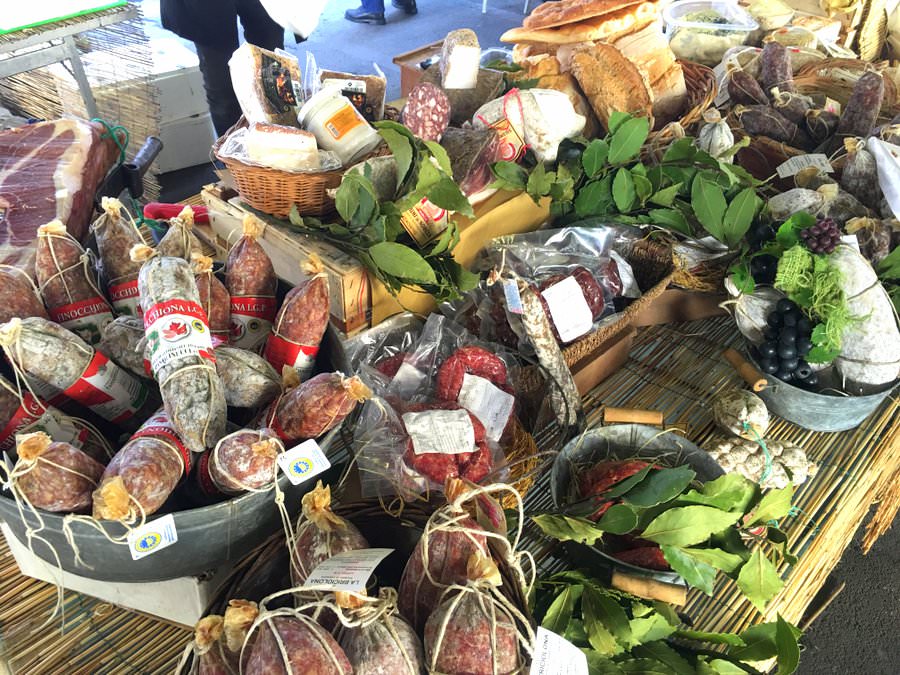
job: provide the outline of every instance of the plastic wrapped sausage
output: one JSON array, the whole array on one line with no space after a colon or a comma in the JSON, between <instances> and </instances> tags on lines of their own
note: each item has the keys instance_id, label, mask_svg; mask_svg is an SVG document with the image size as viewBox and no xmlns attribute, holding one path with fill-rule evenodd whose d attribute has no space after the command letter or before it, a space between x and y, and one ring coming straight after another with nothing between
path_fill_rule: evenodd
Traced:
<instances>
[{"instance_id":1,"label":"plastic wrapped sausage","mask_svg":"<svg viewBox=\"0 0 900 675\"><path fill-rule=\"evenodd\" d=\"M284 451L284 444L269 430L253 430L243 429L228 435L221 439L213 449L203 454L198 462L197 471L197 478L202 491L206 494L212 496L224 494L235 495L247 491L260 491L266 489L272 485L276 477L278 454Z\"/></svg>"},{"instance_id":2,"label":"plastic wrapped sausage","mask_svg":"<svg viewBox=\"0 0 900 675\"><path fill-rule=\"evenodd\" d=\"M38 227L35 273L39 288L50 317L53 321L74 332L90 344L96 344L100 337L100 329L114 317L112 308L99 289L94 277L92 260L75 238L69 235L64 224L59 219Z\"/></svg>"},{"instance_id":3,"label":"plastic wrapped sausage","mask_svg":"<svg viewBox=\"0 0 900 675\"><path fill-rule=\"evenodd\" d=\"M144 354L146 343L144 327L142 318L125 315L117 318L103 327L97 349L123 368L135 375L144 378L150 377L149 366Z\"/></svg>"},{"instance_id":4,"label":"plastic wrapped sausage","mask_svg":"<svg viewBox=\"0 0 900 675\"><path fill-rule=\"evenodd\" d=\"M368 542L354 525L331 510L331 494L329 486L323 486L319 480L316 487L302 498L302 512L297 522L294 544L291 557L291 575L293 583L298 586L302 585L317 566L334 555L346 551L369 548Z\"/></svg>"},{"instance_id":5,"label":"plastic wrapped sausage","mask_svg":"<svg viewBox=\"0 0 900 675\"><path fill-rule=\"evenodd\" d=\"M371 392L358 376L348 377L340 373L322 373L288 391L272 404L264 417L265 425L271 428L285 441L293 441L317 438L336 427L351 413L358 403L371 397Z\"/></svg>"},{"instance_id":6,"label":"plastic wrapped sausage","mask_svg":"<svg viewBox=\"0 0 900 675\"><path fill-rule=\"evenodd\" d=\"M265 223L251 214L247 214L243 221L243 235L229 252L226 264L226 285L231 295L232 345L250 350L257 350L263 346L271 331L277 310L276 298L277 280L271 260L257 240L264 231Z\"/></svg>"},{"instance_id":7,"label":"plastic wrapped sausage","mask_svg":"<svg viewBox=\"0 0 900 675\"><path fill-rule=\"evenodd\" d=\"M84 452L66 443L54 441L44 432L36 432L19 437L17 445L18 460L12 472L12 481L18 491L36 508L54 512L83 512L90 506L91 494L103 472L103 465L87 456Z\"/></svg>"},{"instance_id":8,"label":"plastic wrapped sausage","mask_svg":"<svg viewBox=\"0 0 900 675\"><path fill-rule=\"evenodd\" d=\"M93 495L93 514L95 518L122 521L133 521L141 515L149 515L156 512L166 501L182 477L190 471L192 456L180 438L164 410L160 410L141 427L116 454L104 471L99 485Z\"/></svg>"},{"instance_id":9,"label":"plastic wrapped sausage","mask_svg":"<svg viewBox=\"0 0 900 675\"><path fill-rule=\"evenodd\" d=\"M169 220L169 228L156 247L160 256L175 257L190 261L193 254L203 255L202 245L192 231L194 220L194 213L190 206L185 206L178 216Z\"/></svg>"},{"instance_id":10,"label":"plastic wrapped sausage","mask_svg":"<svg viewBox=\"0 0 900 675\"><path fill-rule=\"evenodd\" d=\"M249 408L260 408L268 404L280 394L282 386L280 377L266 360L256 353L233 347L222 346L215 349L216 368L223 382L226 401L229 406Z\"/></svg>"},{"instance_id":11,"label":"plastic wrapped sausage","mask_svg":"<svg viewBox=\"0 0 900 675\"><path fill-rule=\"evenodd\" d=\"M13 319L0 327L0 343L16 369L31 380L40 380L51 394L61 394L89 409L104 419L128 430L136 429L154 407L147 384L119 367L101 352L97 351L73 333L54 323L38 317L31 317L23 320Z\"/></svg>"},{"instance_id":12,"label":"plastic wrapped sausage","mask_svg":"<svg viewBox=\"0 0 900 675\"><path fill-rule=\"evenodd\" d=\"M225 433L227 407L222 383L216 371L210 331L189 264L181 258L158 256L147 246L139 246L131 251L132 257L145 260L138 278L149 359L154 377L159 382L165 408L179 436L192 451L199 453L215 444Z\"/></svg>"},{"instance_id":13,"label":"plastic wrapped sausage","mask_svg":"<svg viewBox=\"0 0 900 675\"><path fill-rule=\"evenodd\" d=\"M200 304L207 316L214 345L227 344L229 340L231 328L230 305L230 294L221 281L214 275L212 267L213 263L212 259L206 256L195 255L191 258L200 300Z\"/></svg>"},{"instance_id":14,"label":"plastic wrapped sausage","mask_svg":"<svg viewBox=\"0 0 900 675\"><path fill-rule=\"evenodd\" d=\"M266 343L264 355L279 374L285 365L295 368L299 372L301 379L306 379L313 371L316 355L328 324L330 313L330 305L328 283L320 261L313 257L304 269L312 275L287 293L283 304L276 317L272 332Z\"/></svg>"},{"instance_id":15,"label":"plastic wrapped sausage","mask_svg":"<svg viewBox=\"0 0 900 675\"><path fill-rule=\"evenodd\" d=\"M298 673L314 673L318 675L351 675L353 670L342 649L330 634L309 617L290 613L286 610L277 610L260 618L254 632L247 639L255 639L246 668L241 672L271 675L294 675Z\"/></svg>"},{"instance_id":16,"label":"plastic wrapped sausage","mask_svg":"<svg viewBox=\"0 0 900 675\"><path fill-rule=\"evenodd\" d=\"M35 316L47 319L49 318L40 293L31 277L20 268L3 264L0 268L0 323L5 323L14 317L23 318Z\"/></svg>"},{"instance_id":17,"label":"plastic wrapped sausage","mask_svg":"<svg viewBox=\"0 0 900 675\"><path fill-rule=\"evenodd\" d=\"M141 264L130 259L129 252L134 245L143 244L144 240L130 214L117 198L103 197L102 202L103 214L93 223L92 227L107 284L107 292L115 312L120 315L138 316L140 311L139 297L137 279Z\"/></svg>"}]
</instances>

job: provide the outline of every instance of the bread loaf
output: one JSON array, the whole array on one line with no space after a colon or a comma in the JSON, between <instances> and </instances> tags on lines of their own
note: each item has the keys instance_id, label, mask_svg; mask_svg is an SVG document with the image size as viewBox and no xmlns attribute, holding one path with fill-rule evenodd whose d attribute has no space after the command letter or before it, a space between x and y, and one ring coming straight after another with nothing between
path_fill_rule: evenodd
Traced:
<instances>
[{"instance_id":1,"label":"bread loaf","mask_svg":"<svg viewBox=\"0 0 900 675\"><path fill-rule=\"evenodd\" d=\"M676 58L663 34L661 25L656 21L638 31L618 39L614 43L615 47L627 58L637 65L644 73L652 84L656 82L675 65Z\"/></svg>"},{"instance_id":2,"label":"bread loaf","mask_svg":"<svg viewBox=\"0 0 900 675\"><path fill-rule=\"evenodd\" d=\"M687 92L682 66L674 62L670 69L652 84L653 102L653 116L658 127L678 119L685 111Z\"/></svg>"},{"instance_id":3,"label":"bread loaf","mask_svg":"<svg viewBox=\"0 0 900 675\"><path fill-rule=\"evenodd\" d=\"M599 122L591 107L571 72L563 72L559 61L556 56L544 54L527 58L519 64L523 70L513 74L516 80L536 81L534 86L546 89L552 89L565 93L571 102L575 111L587 118L583 134L589 138L593 138L600 130Z\"/></svg>"},{"instance_id":4,"label":"bread loaf","mask_svg":"<svg viewBox=\"0 0 900 675\"><path fill-rule=\"evenodd\" d=\"M602 16L640 4L644 0L561 0L557 2L539 4L523 22L524 27L530 29L542 29L556 27Z\"/></svg>"},{"instance_id":5,"label":"bread loaf","mask_svg":"<svg viewBox=\"0 0 900 675\"><path fill-rule=\"evenodd\" d=\"M646 75L614 46L606 43L597 43L591 47L576 51L572 58L573 73L601 123L607 128L610 115L615 111L639 115L652 116L653 95L651 85Z\"/></svg>"},{"instance_id":6,"label":"bread loaf","mask_svg":"<svg viewBox=\"0 0 900 675\"><path fill-rule=\"evenodd\" d=\"M276 125L253 123L248 130L246 145L249 158L256 163L274 168L290 171L305 171L316 170L320 168L319 156L315 136L309 132L295 128Z\"/></svg>"},{"instance_id":7,"label":"bread loaf","mask_svg":"<svg viewBox=\"0 0 900 675\"><path fill-rule=\"evenodd\" d=\"M320 74L320 80L323 85L327 83L339 85L343 95L347 97L369 122L383 120L385 103L387 80L383 75L360 75L337 71L323 70Z\"/></svg>"},{"instance_id":8,"label":"bread loaf","mask_svg":"<svg viewBox=\"0 0 900 675\"><path fill-rule=\"evenodd\" d=\"M440 65L441 78L441 86L445 89L471 89L476 86L479 72L481 52L477 36L471 29L460 29L449 32L443 42Z\"/></svg>"},{"instance_id":9,"label":"bread loaf","mask_svg":"<svg viewBox=\"0 0 900 675\"><path fill-rule=\"evenodd\" d=\"M556 27L531 29L524 27L518 27L507 31L500 37L501 41L509 43L529 43L568 44L577 42L601 40L611 41L641 29L658 19L658 6L652 2L642 2L602 15Z\"/></svg>"}]
</instances>

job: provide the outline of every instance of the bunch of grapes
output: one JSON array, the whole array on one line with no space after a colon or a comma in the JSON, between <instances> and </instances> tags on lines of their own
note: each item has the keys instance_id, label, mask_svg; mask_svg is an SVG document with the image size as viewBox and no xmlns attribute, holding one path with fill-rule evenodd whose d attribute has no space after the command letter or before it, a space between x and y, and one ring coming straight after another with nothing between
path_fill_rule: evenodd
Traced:
<instances>
[{"instance_id":1,"label":"bunch of grapes","mask_svg":"<svg viewBox=\"0 0 900 675\"><path fill-rule=\"evenodd\" d=\"M812 326L809 320L795 303L787 299L782 299L777 303L776 308L767 318L767 327L764 331L765 341L758 347L759 365L764 372L784 381L806 388L814 388L818 383L818 375L803 358L812 350L811 333Z\"/></svg>"},{"instance_id":2,"label":"bunch of grapes","mask_svg":"<svg viewBox=\"0 0 900 675\"><path fill-rule=\"evenodd\" d=\"M839 242L841 237L841 231L838 225L830 218L818 220L814 226L805 229L800 232L800 237L808 249L814 253L827 254L832 253Z\"/></svg>"}]
</instances>

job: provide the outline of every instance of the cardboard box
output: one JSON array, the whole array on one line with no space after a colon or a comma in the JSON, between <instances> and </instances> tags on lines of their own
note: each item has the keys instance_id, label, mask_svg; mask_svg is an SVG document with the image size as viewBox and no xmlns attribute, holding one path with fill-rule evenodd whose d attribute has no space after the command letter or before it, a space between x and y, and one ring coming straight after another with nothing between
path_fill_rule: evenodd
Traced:
<instances>
[{"instance_id":1,"label":"cardboard box","mask_svg":"<svg viewBox=\"0 0 900 675\"><path fill-rule=\"evenodd\" d=\"M171 622L190 628L204 615L207 607L222 584L227 581L231 573L231 567L224 567L203 577L184 577L161 582L135 583L110 582L91 579L56 569L32 553L13 534L5 523L0 523L0 527L11 552L23 575L56 585L60 583L67 590L75 591L115 605L157 616Z\"/></svg>"},{"instance_id":2,"label":"cardboard box","mask_svg":"<svg viewBox=\"0 0 900 675\"><path fill-rule=\"evenodd\" d=\"M440 54L444 40L440 40L394 57L392 62L400 68L401 78L401 97L405 98L411 89L420 81L423 71L419 64L423 61Z\"/></svg>"},{"instance_id":3,"label":"cardboard box","mask_svg":"<svg viewBox=\"0 0 900 675\"><path fill-rule=\"evenodd\" d=\"M609 377L622 367L627 362L637 330L632 324L626 324L623 328L598 346L595 350L575 364L570 368L576 385L580 394L584 396L600 383Z\"/></svg>"}]
</instances>

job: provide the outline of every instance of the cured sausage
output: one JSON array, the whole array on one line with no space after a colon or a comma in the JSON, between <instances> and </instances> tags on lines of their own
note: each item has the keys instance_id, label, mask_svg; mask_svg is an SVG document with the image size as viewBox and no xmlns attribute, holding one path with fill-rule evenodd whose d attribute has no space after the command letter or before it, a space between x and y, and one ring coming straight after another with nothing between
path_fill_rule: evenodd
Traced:
<instances>
[{"instance_id":1,"label":"cured sausage","mask_svg":"<svg viewBox=\"0 0 900 675\"><path fill-rule=\"evenodd\" d=\"M194 223L194 216L193 209L189 206L185 206L178 216L169 220L169 228L156 247L160 256L168 256L181 258L189 262L193 254L203 255L202 245L192 231Z\"/></svg>"},{"instance_id":2,"label":"cured sausage","mask_svg":"<svg viewBox=\"0 0 900 675\"><path fill-rule=\"evenodd\" d=\"M763 89L768 96L773 96L772 90L777 87L781 92L795 92L791 62L787 47L774 40L766 43L760 56L760 77Z\"/></svg>"},{"instance_id":3,"label":"cured sausage","mask_svg":"<svg viewBox=\"0 0 900 675\"><path fill-rule=\"evenodd\" d=\"M312 257L304 269L312 276L289 291L276 317L272 332L267 341L264 352L265 358L270 362L277 372L281 373L284 366L293 367L299 372L301 379L306 379L312 373L317 353L329 321L330 305L328 283L320 261L316 257Z\"/></svg>"},{"instance_id":4,"label":"cured sausage","mask_svg":"<svg viewBox=\"0 0 900 675\"><path fill-rule=\"evenodd\" d=\"M43 431L20 436L17 446L18 461L12 472L12 480L18 491L36 508L54 512L81 512L89 507L91 493L103 472L103 465L89 457L83 452L67 443L55 442Z\"/></svg>"},{"instance_id":5,"label":"cured sausage","mask_svg":"<svg viewBox=\"0 0 900 675\"><path fill-rule=\"evenodd\" d=\"M224 284L213 273L213 262L210 257L195 254L192 258L193 269L200 299L200 304L207 316L214 346L228 343L231 330L230 295Z\"/></svg>"},{"instance_id":6,"label":"cured sausage","mask_svg":"<svg viewBox=\"0 0 900 675\"><path fill-rule=\"evenodd\" d=\"M149 376L149 364L146 360L144 354L146 342L143 321L141 317L125 315L117 318L102 328L100 341L96 348L103 353L124 369L139 377L145 378Z\"/></svg>"},{"instance_id":7,"label":"cured sausage","mask_svg":"<svg viewBox=\"0 0 900 675\"><path fill-rule=\"evenodd\" d=\"M868 136L874 128L883 103L885 88L884 80L881 74L874 72L867 72L857 80L847 104L844 108L837 129L837 134L864 138Z\"/></svg>"},{"instance_id":8,"label":"cured sausage","mask_svg":"<svg viewBox=\"0 0 900 675\"><path fill-rule=\"evenodd\" d=\"M486 379L502 389L507 383L507 368L503 360L485 349L477 346L465 346L456 351L442 363L437 373L436 396L441 399L448 401L456 401L459 396L465 374L472 374Z\"/></svg>"},{"instance_id":9,"label":"cured sausage","mask_svg":"<svg viewBox=\"0 0 900 675\"><path fill-rule=\"evenodd\" d=\"M241 672L271 675L292 675L298 673L315 673L319 675L351 675L353 670L342 649L330 634L310 618L300 615L284 614L262 618L256 634L251 634L248 639L256 637L246 668Z\"/></svg>"},{"instance_id":10,"label":"cured sausage","mask_svg":"<svg viewBox=\"0 0 900 675\"><path fill-rule=\"evenodd\" d=\"M257 240L264 231L265 223L251 214L247 214L243 221L243 235L229 252L226 264L226 285L231 295L231 339L233 346L256 351L264 344L270 333L277 309L276 298L277 280L271 260Z\"/></svg>"},{"instance_id":11,"label":"cured sausage","mask_svg":"<svg viewBox=\"0 0 900 675\"><path fill-rule=\"evenodd\" d=\"M197 477L202 491L208 495L235 495L247 491L258 491L271 486L276 476L276 462L278 455L284 451L284 444L270 430L252 430L244 429L225 436L216 444L215 448L201 455L197 468Z\"/></svg>"},{"instance_id":12,"label":"cured sausage","mask_svg":"<svg viewBox=\"0 0 900 675\"><path fill-rule=\"evenodd\" d=\"M449 125L451 113L450 101L442 89L433 84L424 82L417 85L409 92L406 103L402 112L402 122L413 134L421 139L438 142Z\"/></svg>"},{"instance_id":13,"label":"cured sausage","mask_svg":"<svg viewBox=\"0 0 900 675\"><path fill-rule=\"evenodd\" d=\"M358 376L348 377L340 373L322 373L288 391L272 404L264 417L265 425L273 429L282 440L289 441L303 440L317 438L336 427L351 413L358 403L371 397L371 392Z\"/></svg>"},{"instance_id":14,"label":"cured sausage","mask_svg":"<svg viewBox=\"0 0 900 675\"><path fill-rule=\"evenodd\" d=\"M55 220L38 228L35 275L50 318L64 327L76 333L90 344L97 344L102 326L113 319L113 310L99 289L93 276L91 257L85 252L80 243L69 234L61 221Z\"/></svg>"},{"instance_id":15,"label":"cured sausage","mask_svg":"<svg viewBox=\"0 0 900 675\"><path fill-rule=\"evenodd\" d=\"M281 380L271 365L258 354L243 349L222 346L215 349L216 368L224 387L224 393L227 404L234 407L259 408L268 404L280 394L282 387Z\"/></svg>"},{"instance_id":16,"label":"cured sausage","mask_svg":"<svg viewBox=\"0 0 900 675\"><path fill-rule=\"evenodd\" d=\"M48 315L39 291L31 277L22 269L9 265L1 264L0 269L0 323L5 323L13 318L25 318L35 316L48 319Z\"/></svg>"},{"instance_id":17,"label":"cured sausage","mask_svg":"<svg viewBox=\"0 0 900 675\"><path fill-rule=\"evenodd\" d=\"M193 650L195 659L196 675L235 675L233 654L227 653L224 636L224 621L222 615L209 615L200 619L197 623L194 630Z\"/></svg>"},{"instance_id":18,"label":"cured sausage","mask_svg":"<svg viewBox=\"0 0 900 675\"><path fill-rule=\"evenodd\" d=\"M97 351L72 332L53 322L37 317L13 319L0 327L0 342L13 366L32 381L37 380L50 396L70 399L89 409L104 419L129 430L136 429L154 407L147 384L119 367L101 352Z\"/></svg>"},{"instance_id":19,"label":"cured sausage","mask_svg":"<svg viewBox=\"0 0 900 675\"><path fill-rule=\"evenodd\" d=\"M129 252L134 245L145 243L143 238L130 214L116 198L104 197L101 202L104 213L92 224L92 230L96 239L100 259L107 283L107 293L116 314L135 316L139 313L139 299L137 279L141 264L130 259Z\"/></svg>"},{"instance_id":20,"label":"cured sausage","mask_svg":"<svg viewBox=\"0 0 900 675\"><path fill-rule=\"evenodd\" d=\"M115 455L103 473L99 485L93 494L93 514L95 518L122 521L132 521L142 514L149 515L157 511L165 502L174 490L180 479L191 470L191 454L177 434L176 430L164 410L160 410L141 427Z\"/></svg>"},{"instance_id":21,"label":"cured sausage","mask_svg":"<svg viewBox=\"0 0 900 675\"><path fill-rule=\"evenodd\" d=\"M190 266L181 258L158 256L147 246L138 246L130 252L133 257L145 260L139 275L139 286L149 359L154 377L159 382L165 408L179 436L192 451L199 453L212 446L225 434L226 414L227 410L222 382L216 371L210 331Z\"/></svg>"}]
</instances>

